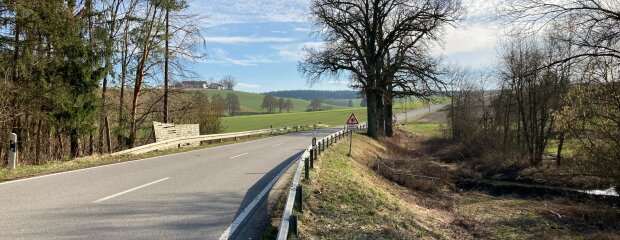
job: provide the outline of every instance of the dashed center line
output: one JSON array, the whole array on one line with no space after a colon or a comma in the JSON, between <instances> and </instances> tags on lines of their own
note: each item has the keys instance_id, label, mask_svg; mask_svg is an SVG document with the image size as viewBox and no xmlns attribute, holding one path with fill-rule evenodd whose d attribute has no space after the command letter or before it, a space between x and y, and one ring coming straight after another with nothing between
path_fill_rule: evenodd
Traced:
<instances>
[{"instance_id":1,"label":"dashed center line","mask_svg":"<svg viewBox=\"0 0 620 240\"><path fill-rule=\"evenodd\" d=\"M169 179L171 177L167 177L165 178L148 183L125 191L108 196L95 201L92 203L97 203L105 201L118 196L143 188Z\"/></svg>"},{"instance_id":2,"label":"dashed center line","mask_svg":"<svg viewBox=\"0 0 620 240\"><path fill-rule=\"evenodd\" d=\"M277 144L272 146L273 147L275 147L283 145L285 143L281 143Z\"/></svg>"},{"instance_id":3,"label":"dashed center line","mask_svg":"<svg viewBox=\"0 0 620 240\"><path fill-rule=\"evenodd\" d=\"M250 154L248 153L245 153L238 155L228 158L231 159L232 159L246 155Z\"/></svg>"}]
</instances>

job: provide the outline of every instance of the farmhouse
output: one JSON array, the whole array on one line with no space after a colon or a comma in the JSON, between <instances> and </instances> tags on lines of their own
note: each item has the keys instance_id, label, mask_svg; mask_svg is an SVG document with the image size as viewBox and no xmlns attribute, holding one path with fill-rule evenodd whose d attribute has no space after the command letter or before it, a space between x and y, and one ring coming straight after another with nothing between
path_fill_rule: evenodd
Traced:
<instances>
[{"instance_id":1,"label":"farmhouse","mask_svg":"<svg viewBox=\"0 0 620 240\"><path fill-rule=\"evenodd\" d=\"M204 81L183 81L181 82L182 88L189 89L202 89L207 88L207 83Z\"/></svg>"},{"instance_id":2,"label":"farmhouse","mask_svg":"<svg viewBox=\"0 0 620 240\"><path fill-rule=\"evenodd\" d=\"M207 86L208 89L215 89L222 90L226 87L222 84L218 83L209 83Z\"/></svg>"}]
</instances>

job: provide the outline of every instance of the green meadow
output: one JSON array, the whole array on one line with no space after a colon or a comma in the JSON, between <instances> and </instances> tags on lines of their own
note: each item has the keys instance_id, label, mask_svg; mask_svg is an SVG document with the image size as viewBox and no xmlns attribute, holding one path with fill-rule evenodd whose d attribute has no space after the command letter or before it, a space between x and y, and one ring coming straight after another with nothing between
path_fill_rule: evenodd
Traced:
<instances>
[{"instance_id":1,"label":"green meadow","mask_svg":"<svg viewBox=\"0 0 620 240\"><path fill-rule=\"evenodd\" d=\"M321 123L326 124L331 126L344 125L351 113L355 113L360 122L366 121L367 117L366 108L347 108L343 109L311 112L302 112L275 114L267 114L243 116L227 117L222 118L221 120L223 132L235 132L262 129L269 128L272 124L274 128L297 125L308 125Z\"/></svg>"},{"instance_id":2,"label":"green meadow","mask_svg":"<svg viewBox=\"0 0 620 240\"><path fill-rule=\"evenodd\" d=\"M263 101L264 95L262 94L253 93L237 91L228 90L224 90L206 89L207 90L202 90L207 96L211 97L218 94L225 98L228 93L233 93L237 95L239 99L242 113L263 113L265 112L261 109L261 105ZM290 112L305 112L310 104L310 101L299 99L290 98L293 103L294 107ZM347 107L336 106L328 104L323 104L324 109L343 109Z\"/></svg>"}]
</instances>

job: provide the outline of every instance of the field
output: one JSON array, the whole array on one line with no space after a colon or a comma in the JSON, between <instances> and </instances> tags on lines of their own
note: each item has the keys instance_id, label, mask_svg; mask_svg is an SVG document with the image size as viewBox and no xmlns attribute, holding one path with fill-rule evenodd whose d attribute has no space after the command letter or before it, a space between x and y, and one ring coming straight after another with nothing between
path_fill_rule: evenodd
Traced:
<instances>
[{"instance_id":1,"label":"field","mask_svg":"<svg viewBox=\"0 0 620 240\"><path fill-rule=\"evenodd\" d=\"M263 101L264 95L255 93L227 90L221 90L207 89L202 91L210 97L218 94L225 98L228 93L232 93L236 94L239 98L240 103L241 107L241 112L244 114L257 114L265 112L261 109L261 105ZM293 112L305 112L310 104L310 101L299 99L291 99L295 108L290 111ZM338 106L327 104L323 104L324 109L342 109L347 107Z\"/></svg>"},{"instance_id":2,"label":"field","mask_svg":"<svg viewBox=\"0 0 620 240\"><path fill-rule=\"evenodd\" d=\"M325 103L339 106L343 106L348 107L349 103L349 101L352 101L353 107L360 107L360 106L362 99L357 98L355 99L327 99L323 100Z\"/></svg>"},{"instance_id":3,"label":"field","mask_svg":"<svg viewBox=\"0 0 620 240\"><path fill-rule=\"evenodd\" d=\"M223 127L223 132L235 132L269 128L272 124L274 128L296 125L305 125L322 123L332 126L343 125L349 117L351 113L355 113L359 120L360 121L366 121L367 117L366 108L345 108L347 109L331 110L327 111L307 112L286 113L278 114L267 114L244 116L226 117L221 120Z\"/></svg>"}]
</instances>

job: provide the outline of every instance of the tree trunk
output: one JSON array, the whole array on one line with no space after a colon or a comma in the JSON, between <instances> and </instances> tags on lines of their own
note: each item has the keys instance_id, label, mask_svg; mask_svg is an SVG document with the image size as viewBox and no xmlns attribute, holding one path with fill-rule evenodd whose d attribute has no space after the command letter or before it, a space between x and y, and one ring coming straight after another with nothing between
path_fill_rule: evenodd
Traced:
<instances>
[{"instance_id":1,"label":"tree trunk","mask_svg":"<svg viewBox=\"0 0 620 240\"><path fill-rule=\"evenodd\" d=\"M136 69L136 77L133 95L131 116L132 118L129 141L130 148L135 147L136 136L137 126L137 106L139 95L144 77L144 70L150 51L151 35L152 37L153 30L155 23L155 19L157 15L157 6L153 6L153 12L151 18L150 23L144 23L149 25L145 30L146 32L146 36L143 43L141 56L140 60Z\"/></svg>"},{"instance_id":2,"label":"tree trunk","mask_svg":"<svg viewBox=\"0 0 620 240\"><path fill-rule=\"evenodd\" d=\"M561 133L559 137L559 142L557 150L556 162L556 166L559 168L561 166L562 156L563 145L565 140L565 133Z\"/></svg>"},{"instance_id":3,"label":"tree trunk","mask_svg":"<svg viewBox=\"0 0 620 240\"><path fill-rule=\"evenodd\" d=\"M165 27L165 58L164 75L165 73L164 80L164 100L163 98L164 104L164 114L163 112L164 118L164 123L168 123L169 121L169 105L168 101L169 83L169 37L170 39L169 32L169 6L166 6Z\"/></svg>"},{"instance_id":4,"label":"tree trunk","mask_svg":"<svg viewBox=\"0 0 620 240\"><path fill-rule=\"evenodd\" d=\"M125 98L125 88L127 75L128 61L128 54L129 36L128 38L129 30L129 23L125 27L123 43L123 49L121 54L122 56L121 76L120 77L120 89L119 106L118 121L117 128L120 130L117 136L117 144L123 148L127 146L126 140L121 133L125 128L124 104Z\"/></svg>"},{"instance_id":5,"label":"tree trunk","mask_svg":"<svg viewBox=\"0 0 620 240\"><path fill-rule=\"evenodd\" d=\"M384 109L385 125L385 135L388 137L392 137L394 133L393 128L393 100L391 94L389 94L386 98Z\"/></svg>"},{"instance_id":6,"label":"tree trunk","mask_svg":"<svg viewBox=\"0 0 620 240\"><path fill-rule=\"evenodd\" d=\"M376 99L374 96L375 93L372 90L368 89L366 90L367 108L367 123L368 127L367 131L370 136L376 138L378 137L377 121L375 109L376 109Z\"/></svg>"},{"instance_id":7,"label":"tree trunk","mask_svg":"<svg viewBox=\"0 0 620 240\"><path fill-rule=\"evenodd\" d=\"M70 134L70 156L72 159L78 157L79 155L79 137L77 129L71 129Z\"/></svg>"}]
</instances>

